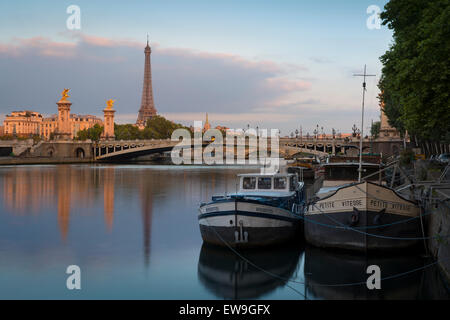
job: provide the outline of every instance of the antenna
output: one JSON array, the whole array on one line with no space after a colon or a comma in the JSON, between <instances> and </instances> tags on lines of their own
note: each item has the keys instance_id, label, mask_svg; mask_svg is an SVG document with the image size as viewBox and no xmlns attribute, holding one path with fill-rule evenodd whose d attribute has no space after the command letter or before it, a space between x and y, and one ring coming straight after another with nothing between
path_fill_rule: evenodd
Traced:
<instances>
[{"instance_id":1,"label":"antenna","mask_svg":"<svg viewBox=\"0 0 450 320\"><path fill-rule=\"evenodd\" d=\"M147 45L149 45L149 34L147 32Z\"/></svg>"},{"instance_id":2,"label":"antenna","mask_svg":"<svg viewBox=\"0 0 450 320\"><path fill-rule=\"evenodd\" d=\"M365 95L366 87L366 77L373 77L376 75L370 75L366 73L366 65L364 65L364 73L362 74L355 74L352 76L362 76L363 78L363 89L362 110L361 128L360 139L360 155L359 159L358 178L358 182L361 182L362 174L362 156L363 144L364 118Z\"/></svg>"}]
</instances>

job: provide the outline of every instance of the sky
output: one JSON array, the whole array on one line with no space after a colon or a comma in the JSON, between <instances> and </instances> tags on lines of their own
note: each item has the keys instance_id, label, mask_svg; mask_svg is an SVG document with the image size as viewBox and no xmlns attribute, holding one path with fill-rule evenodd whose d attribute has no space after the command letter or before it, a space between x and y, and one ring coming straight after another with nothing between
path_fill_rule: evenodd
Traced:
<instances>
[{"instance_id":1,"label":"sky","mask_svg":"<svg viewBox=\"0 0 450 320\"><path fill-rule=\"evenodd\" d=\"M284 136L301 127L304 134L311 133L317 125L328 133L334 128L341 132L351 132L352 124L361 125L362 79L352 74L362 72L365 63L369 73L377 75L367 79L366 108L364 130L368 130L371 121L379 121L378 92L377 83L381 75L381 65L379 58L389 47L392 41L392 32L382 25L380 29L368 29L366 22L373 13L366 13L371 4L383 8L387 0L318 0L314 1L294 0L227 0L203 1L199 0L143 1L84 1L80 0L62 1L35 1L19 0L0 2L0 121L4 115L16 110L34 110L49 116L57 112L56 104L63 88L71 88L72 113L101 115L107 99L115 99L116 123L135 123L140 105L144 67L144 49L148 32L152 49L152 72L155 106L159 113L171 120L192 126L194 120L204 120L207 111L212 126L222 125L232 128L255 127L280 130ZM70 5L78 5L80 12L80 30L68 30L66 22L70 15L66 11Z\"/></svg>"}]
</instances>

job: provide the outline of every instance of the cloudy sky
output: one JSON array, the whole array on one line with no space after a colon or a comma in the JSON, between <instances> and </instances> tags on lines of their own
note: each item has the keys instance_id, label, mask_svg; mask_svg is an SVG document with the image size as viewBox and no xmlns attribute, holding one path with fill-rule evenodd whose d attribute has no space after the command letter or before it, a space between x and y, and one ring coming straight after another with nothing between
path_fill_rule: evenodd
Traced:
<instances>
[{"instance_id":1,"label":"cloudy sky","mask_svg":"<svg viewBox=\"0 0 450 320\"><path fill-rule=\"evenodd\" d=\"M376 84L382 72L379 58L388 48L392 40L391 32L384 27L370 30L366 24L368 17L367 9L371 4L383 8L386 0L291 0L240 0L102 1L30 1L1 1L0 7L0 118L11 111L29 109L48 115L56 112L56 103L63 88L71 88L72 113L101 115L107 99L116 99L117 123L134 123L140 106L144 64L144 50L147 31L150 35L154 94L157 111L170 119L190 125L195 120L203 120L207 111L211 124L237 128L244 127L279 128L285 135L302 126L304 133L313 131L317 124L328 132L335 128L342 132L350 132L354 122L359 126L361 106L361 78L353 77L354 73L361 73L365 63L369 72L377 75L367 81L366 118L365 131L371 120L379 119ZM70 15L65 11L69 5L78 5L81 10L81 30L69 30L65 23Z\"/></svg>"}]
</instances>

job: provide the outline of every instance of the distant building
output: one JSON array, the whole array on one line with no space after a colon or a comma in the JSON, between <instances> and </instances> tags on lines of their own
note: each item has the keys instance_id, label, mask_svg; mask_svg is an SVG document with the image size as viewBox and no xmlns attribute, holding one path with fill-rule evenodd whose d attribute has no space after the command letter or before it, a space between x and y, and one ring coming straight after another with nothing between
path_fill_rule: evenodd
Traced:
<instances>
[{"instance_id":1,"label":"distant building","mask_svg":"<svg viewBox=\"0 0 450 320\"><path fill-rule=\"evenodd\" d=\"M50 135L57 130L58 120L58 116L54 115L44 118L40 113L33 111L15 111L5 117L4 124L4 135L23 137L28 137L34 135L38 135L47 140L52 136ZM91 128L96 124L103 125L103 123L101 119L92 115L83 115L71 114L69 119L71 131L70 139L76 137L78 131Z\"/></svg>"},{"instance_id":2,"label":"distant building","mask_svg":"<svg viewBox=\"0 0 450 320\"><path fill-rule=\"evenodd\" d=\"M4 124L4 128L5 135L27 136L36 135L40 135L41 124L43 119L43 117L40 113L32 111L26 110L24 111L14 111L10 114L5 116Z\"/></svg>"},{"instance_id":3,"label":"distant building","mask_svg":"<svg viewBox=\"0 0 450 320\"><path fill-rule=\"evenodd\" d=\"M217 126L214 128L220 131L227 132L225 131L229 130L229 128L224 126Z\"/></svg>"},{"instance_id":4,"label":"distant building","mask_svg":"<svg viewBox=\"0 0 450 320\"><path fill-rule=\"evenodd\" d=\"M49 139L51 134L56 131L57 127L57 115L52 115L51 117L45 118L43 120L41 127L41 135L44 139L48 140Z\"/></svg>"},{"instance_id":5,"label":"distant building","mask_svg":"<svg viewBox=\"0 0 450 320\"><path fill-rule=\"evenodd\" d=\"M384 101L381 100L380 103L381 122L380 124L379 139L398 139L400 138L400 134L395 128L391 127L388 121L388 119L384 111L385 106Z\"/></svg>"}]
</instances>

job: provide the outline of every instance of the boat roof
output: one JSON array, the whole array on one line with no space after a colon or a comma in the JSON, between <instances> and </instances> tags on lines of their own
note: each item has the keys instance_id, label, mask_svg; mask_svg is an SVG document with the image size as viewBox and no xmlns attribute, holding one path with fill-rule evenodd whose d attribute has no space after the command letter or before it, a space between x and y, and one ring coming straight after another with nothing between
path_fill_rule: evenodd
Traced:
<instances>
[{"instance_id":1,"label":"boat roof","mask_svg":"<svg viewBox=\"0 0 450 320\"><path fill-rule=\"evenodd\" d=\"M330 163L325 163L320 165L325 166L338 166L336 167L343 166L359 166L359 163L357 162L334 162ZM372 163L364 162L363 161L362 166L371 167L378 167L381 165L379 164Z\"/></svg>"},{"instance_id":2,"label":"boat roof","mask_svg":"<svg viewBox=\"0 0 450 320\"><path fill-rule=\"evenodd\" d=\"M236 176L241 177L283 177L290 176L294 176L297 174L289 173L247 173L245 174L239 174Z\"/></svg>"},{"instance_id":3,"label":"boat roof","mask_svg":"<svg viewBox=\"0 0 450 320\"><path fill-rule=\"evenodd\" d=\"M290 197L294 195L296 191L283 191L285 190L280 191L276 191L270 190L272 191L265 191L257 190L255 191L251 191L239 192L231 194L228 195L231 196L237 196L258 197L271 197L275 198L286 197Z\"/></svg>"}]
</instances>

